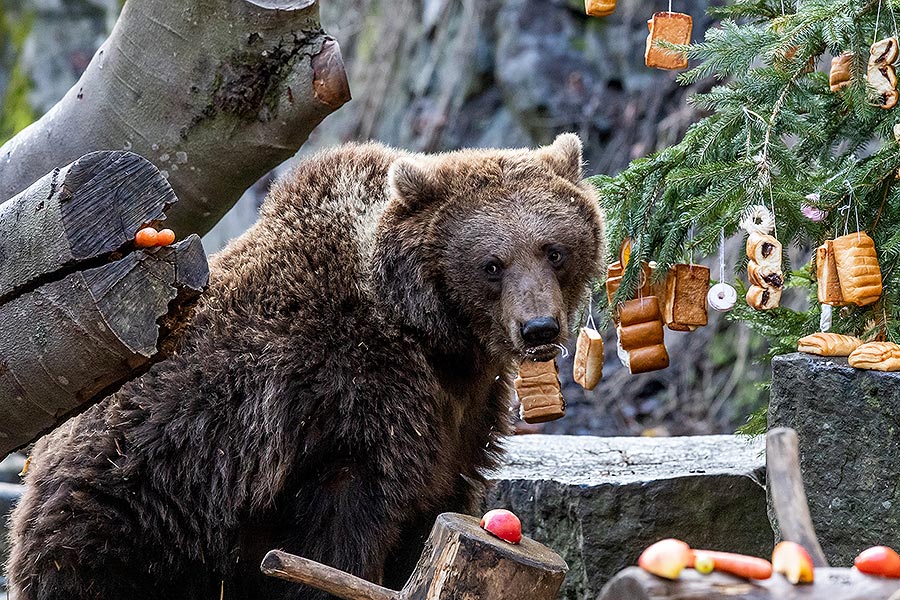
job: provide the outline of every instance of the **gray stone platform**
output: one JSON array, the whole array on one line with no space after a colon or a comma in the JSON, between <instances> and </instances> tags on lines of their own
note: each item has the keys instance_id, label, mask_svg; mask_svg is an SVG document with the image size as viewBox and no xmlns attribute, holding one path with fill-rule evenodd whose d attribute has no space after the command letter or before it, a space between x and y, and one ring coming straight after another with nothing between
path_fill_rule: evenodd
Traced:
<instances>
[{"instance_id":1,"label":"gray stone platform","mask_svg":"<svg viewBox=\"0 0 900 600\"><path fill-rule=\"evenodd\" d=\"M512 438L507 442L508 462L495 477L496 484L486 499L486 508L509 508L522 519L524 533L558 551L570 566L561 597L574 600L595 599L603 584L622 568L635 564L640 550L663 537L677 537L697 548L733 551L768 557L773 547L773 533L767 517L765 491L761 484L764 479L764 439L750 440L733 436L706 436L671 438L609 438L535 435Z\"/></svg>"},{"instance_id":2,"label":"gray stone platform","mask_svg":"<svg viewBox=\"0 0 900 600\"><path fill-rule=\"evenodd\" d=\"M773 381L768 417L769 428L784 426L795 428L799 437L800 463L814 525L824 552L833 566L849 566L860 551L872 545L886 545L900 549L900 373L885 373L852 369L844 358L826 358L796 353L773 359Z\"/></svg>"}]
</instances>

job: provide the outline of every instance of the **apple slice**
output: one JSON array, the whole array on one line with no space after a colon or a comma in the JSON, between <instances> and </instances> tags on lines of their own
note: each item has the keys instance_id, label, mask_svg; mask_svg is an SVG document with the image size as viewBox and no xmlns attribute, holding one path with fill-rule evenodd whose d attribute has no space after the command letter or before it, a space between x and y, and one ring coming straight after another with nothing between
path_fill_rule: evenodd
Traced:
<instances>
[{"instance_id":1,"label":"apple slice","mask_svg":"<svg viewBox=\"0 0 900 600\"><path fill-rule=\"evenodd\" d=\"M790 541L783 541L775 546L772 556L772 563L774 571L781 574L791 583L795 585L799 583L812 583L814 579L814 568L811 557L801 545Z\"/></svg>"},{"instance_id":2,"label":"apple slice","mask_svg":"<svg viewBox=\"0 0 900 600\"><path fill-rule=\"evenodd\" d=\"M515 514L505 509L494 509L487 512L482 518L480 522L480 526L497 537L509 543L518 544L522 540L521 522Z\"/></svg>"},{"instance_id":3,"label":"apple slice","mask_svg":"<svg viewBox=\"0 0 900 600\"><path fill-rule=\"evenodd\" d=\"M702 552L694 552L694 563L693 568L698 572L702 574L709 574L713 572L715 568L715 562L712 557Z\"/></svg>"},{"instance_id":4,"label":"apple slice","mask_svg":"<svg viewBox=\"0 0 900 600\"><path fill-rule=\"evenodd\" d=\"M653 544L645 549L639 557L638 566L652 574L669 579L677 579L682 571L693 559L690 547L684 542L674 539L664 539Z\"/></svg>"},{"instance_id":5,"label":"apple slice","mask_svg":"<svg viewBox=\"0 0 900 600\"><path fill-rule=\"evenodd\" d=\"M890 548L885 546L876 546L865 550L857 556L854 562L855 566L860 572L873 575L877 575L894 578L900 578L900 556L897 552Z\"/></svg>"}]
</instances>

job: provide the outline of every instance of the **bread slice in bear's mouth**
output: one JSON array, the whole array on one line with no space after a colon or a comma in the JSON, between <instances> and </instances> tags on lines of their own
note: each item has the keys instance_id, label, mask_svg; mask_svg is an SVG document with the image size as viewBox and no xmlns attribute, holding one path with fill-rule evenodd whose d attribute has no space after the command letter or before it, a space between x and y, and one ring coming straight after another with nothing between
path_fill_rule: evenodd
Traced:
<instances>
[{"instance_id":1,"label":"bread slice in bear's mouth","mask_svg":"<svg viewBox=\"0 0 900 600\"><path fill-rule=\"evenodd\" d=\"M558 344L542 344L544 345L535 346L526 348L523 354L523 357L538 362L544 362L552 360L559 354L563 347Z\"/></svg>"}]
</instances>

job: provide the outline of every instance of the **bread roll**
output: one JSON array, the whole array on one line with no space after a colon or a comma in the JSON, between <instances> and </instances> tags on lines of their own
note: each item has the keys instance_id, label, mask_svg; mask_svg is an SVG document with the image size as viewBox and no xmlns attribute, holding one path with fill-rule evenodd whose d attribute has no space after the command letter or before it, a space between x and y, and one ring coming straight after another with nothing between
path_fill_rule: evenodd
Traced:
<instances>
[{"instance_id":1,"label":"bread roll","mask_svg":"<svg viewBox=\"0 0 900 600\"><path fill-rule=\"evenodd\" d=\"M616 0L585 0L585 10L587 15L597 17L602 17L610 15L615 11L616 5Z\"/></svg>"},{"instance_id":2,"label":"bread roll","mask_svg":"<svg viewBox=\"0 0 900 600\"><path fill-rule=\"evenodd\" d=\"M661 316L658 297L654 296L646 296L646 297L630 300L624 303L619 311L619 318L622 326L632 325L656 320L661 322Z\"/></svg>"},{"instance_id":3,"label":"bread roll","mask_svg":"<svg viewBox=\"0 0 900 600\"><path fill-rule=\"evenodd\" d=\"M832 247L842 295L845 302L863 306L876 302L882 293L882 278L874 242L865 232L855 232L833 240Z\"/></svg>"},{"instance_id":4,"label":"bread roll","mask_svg":"<svg viewBox=\"0 0 900 600\"><path fill-rule=\"evenodd\" d=\"M708 323L707 296L709 290L710 270L706 267L700 265L676 264L669 270L665 284L665 301L663 307L663 320L670 329L681 331L690 331Z\"/></svg>"},{"instance_id":5,"label":"bread roll","mask_svg":"<svg viewBox=\"0 0 900 600\"><path fill-rule=\"evenodd\" d=\"M775 289L779 289L783 288L784 282L782 272L780 266L776 267L768 266L762 266L751 260L748 264L748 278L751 284L760 287L765 287Z\"/></svg>"},{"instance_id":6,"label":"bread roll","mask_svg":"<svg viewBox=\"0 0 900 600\"><path fill-rule=\"evenodd\" d=\"M519 374L514 383L520 403L520 415L527 423L539 423L557 419L565 415L565 404L560 389L560 384L558 376L558 368L555 361L537 362L526 359L520 365Z\"/></svg>"},{"instance_id":7,"label":"bread roll","mask_svg":"<svg viewBox=\"0 0 900 600\"><path fill-rule=\"evenodd\" d=\"M780 270L782 261L782 245L776 238L770 235L754 232L749 235L746 246L748 258L758 264L756 265L769 267Z\"/></svg>"},{"instance_id":8,"label":"bread roll","mask_svg":"<svg viewBox=\"0 0 900 600\"><path fill-rule=\"evenodd\" d=\"M869 65L890 65L894 63L898 55L898 43L896 38L892 37L888 37L873 44L870 49Z\"/></svg>"},{"instance_id":9,"label":"bread roll","mask_svg":"<svg viewBox=\"0 0 900 600\"><path fill-rule=\"evenodd\" d=\"M832 92L835 92L849 85L851 81L851 74L850 69L854 57L853 53L844 53L832 59L829 81L829 85Z\"/></svg>"},{"instance_id":10,"label":"bread roll","mask_svg":"<svg viewBox=\"0 0 900 600\"><path fill-rule=\"evenodd\" d=\"M856 368L869 370L888 371L900 371L900 346L891 342L870 342L861 345L850 354L848 361L851 366Z\"/></svg>"},{"instance_id":11,"label":"bread roll","mask_svg":"<svg viewBox=\"0 0 900 600\"><path fill-rule=\"evenodd\" d=\"M664 369L669 366L669 356L664 344L657 344L636 349L629 352L629 361L628 366L631 374L637 374Z\"/></svg>"},{"instance_id":12,"label":"bread roll","mask_svg":"<svg viewBox=\"0 0 900 600\"><path fill-rule=\"evenodd\" d=\"M621 347L625 350L629 351L645 346L663 343L664 338L663 325L661 319L656 319L630 325L619 324L617 331Z\"/></svg>"},{"instance_id":13,"label":"bread roll","mask_svg":"<svg viewBox=\"0 0 900 600\"><path fill-rule=\"evenodd\" d=\"M836 263L834 258L833 245L832 240L827 240L823 245L817 248L816 253L816 263L818 294L818 299L820 303L835 306L841 306L845 304L841 290Z\"/></svg>"},{"instance_id":14,"label":"bread roll","mask_svg":"<svg viewBox=\"0 0 900 600\"><path fill-rule=\"evenodd\" d=\"M616 261L607 267L607 274L606 287L608 302L612 305L613 297L621 284L624 271L620 261ZM639 296L649 296L653 294L650 282L652 277L652 272L649 263L642 263L642 270L641 279L639 283L641 286L639 292Z\"/></svg>"},{"instance_id":15,"label":"bread roll","mask_svg":"<svg viewBox=\"0 0 900 600\"><path fill-rule=\"evenodd\" d=\"M600 333L591 328L586 327L581 329L576 344L576 350L574 360L573 379L585 389L590 390L594 389L601 379L604 357L603 341Z\"/></svg>"},{"instance_id":16,"label":"bread roll","mask_svg":"<svg viewBox=\"0 0 900 600\"><path fill-rule=\"evenodd\" d=\"M823 356L848 356L861 345L864 343L856 337L825 332L810 335L800 339L798 343L798 350L801 352Z\"/></svg>"},{"instance_id":17,"label":"bread roll","mask_svg":"<svg viewBox=\"0 0 900 600\"><path fill-rule=\"evenodd\" d=\"M779 306L782 290L773 288L763 287L752 285L748 290L746 297L748 305L757 310L768 310Z\"/></svg>"},{"instance_id":18,"label":"bread roll","mask_svg":"<svg viewBox=\"0 0 900 600\"><path fill-rule=\"evenodd\" d=\"M645 55L645 66L664 69L675 70L685 69L688 65L686 54L656 46L655 41L664 40L673 44L686 45L690 43L692 28L692 19L690 15L681 13L657 12L648 22L649 34L646 42Z\"/></svg>"}]
</instances>

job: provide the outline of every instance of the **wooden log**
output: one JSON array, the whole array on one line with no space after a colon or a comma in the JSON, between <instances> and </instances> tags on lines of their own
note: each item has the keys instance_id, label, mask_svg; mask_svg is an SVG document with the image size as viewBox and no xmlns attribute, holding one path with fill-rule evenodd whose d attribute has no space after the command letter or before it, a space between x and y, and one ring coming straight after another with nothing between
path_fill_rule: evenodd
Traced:
<instances>
[{"instance_id":1,"label":"wooden log","mask_svg":"<svg viewBox=\"0 0 900 600\"><path fill-rule=\"evenodd\" d=\"M889 600L900 588L900 579L891 579L866 575L850 568L816 568L815 573L815 582L807 585L794 585L778 574L767 580L747 580L720 573L702 575L691 569L685 570L677 581L673 581L654 576L637 567L631 567L619 573L601 591L598 600L733 600L739 598L743 600Z\"/></svg>"},{"instance_id":2,"label":"wooden log","mask_svg":"<svg viewBox=\"0 0 900 600\"><path fill-rule=\"evenodd\" d=\"M58 279L66 269L81 268L87 263L99 264L114 252L127 249L141 225L157 224L166 218L163 212L177 201L173 190L157 168L148 161L133 153L118 151L91 153L60 169L53 170L15 197L0 205L0 305L9 299L44 282Z\"/></svg>"},{"instance_id":3,"label":"wooden log","mask_svg":"<svg viewBox=\"0 0 900 600\"><path fill-rule=\"evenodd\" d=\"M805 548L809 553L815 567L827 567L828 563L815 532L810 513L799 463L798 437L795 430L781 427L770 430L766 437L766 467L767 489L771 499L782 538L799 544Z\"/></svg>"},{"instance_id":4,"label":"wooden log","mask_svg":"<svg viewBox=\"0 0 900 600\"><path fill-rule=\"evenodd\" d=\"M75 272L20 295L0 306L0 456L19 448L142 373L171 350L171 335L208 281L208 267L199 237L193 235L174 246L130 253L120 259L97 267Z\"/></svg>"},{"instance_id":5,"label":"wooden log","mask_svg":"<svg viewBox=\"0 0 900 600\"><path fill-rule=\"evenodd\" d=\"M157 225L166 219L165 211L178 201L171 187L156 167L140 156L122 150L91 153L68 165L52 171L0 207L0 456L25 445L76 412L99 400L167 355L175 344L175 334L208 281L209 270L200 239L194 235L170 247L135 251L134 234L144 225Z\"/></svg>"},{"instance_id":6,"label":"wooden log","mask_svg":"<svg viewBox=\"0 0 900 600\"><path fill-rule=\"evenodd\" d=\"M180 236L207 232L250 186L274 167L294 155L320 121L351 98L338 43L321 29L317 0L129 0L123 7L117 23L80 78L55 107L0 148L0 202L24 190L45 173L91 151L127 149L143 155L164 172L181 201L170 214L168 224Z\"/></svg>"},{"instance_id":7,"label":"wooden log","mask_svg":"<svg viewBox=\"0 0 900 600\"><path fill-rule=\"evenodd\" d=\"M480 528L478 520L473 517L454 513L443 513L438 517L415 570L401 591L395 592L319 563L277 551L268 552L261 566L262 571L269 575L315 587L345 600L455 600L459 599L480 600L551 600L557 597L568 567L560 557L549 549L525 536L519 544L511 544L498 539Z\"/></svg>"}]
</instances>

